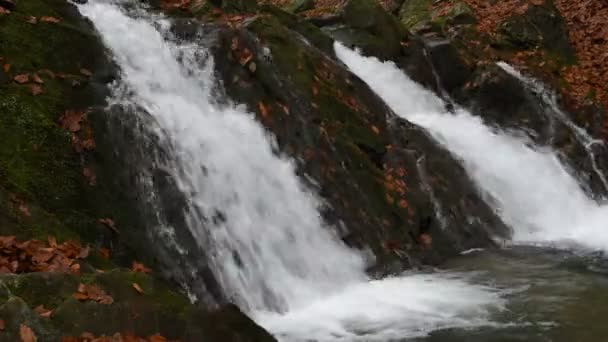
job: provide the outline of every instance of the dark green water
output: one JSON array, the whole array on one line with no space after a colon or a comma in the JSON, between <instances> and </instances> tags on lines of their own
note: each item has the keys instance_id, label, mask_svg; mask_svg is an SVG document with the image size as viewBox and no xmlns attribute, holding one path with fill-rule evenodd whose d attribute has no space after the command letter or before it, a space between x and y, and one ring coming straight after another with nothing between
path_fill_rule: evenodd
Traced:
<instances>
[{"instance_id":1,"label":"dark green water","mask_svg":"<svg viewBox=\"0 0 608 342\"><path fill-rule=\"evenodd\" d=\"M554 249L531 247L515 247L508 249L478 252L456 258L443 265L443 269L454 271L479 272L475 277L475 282L492 285L498 288L507 290L505 297L507 301L505 310L494 312L492 318L498 325L467 330L463 329L452 329L437 331L427 337L408 341L425 342L449 341L460 342L506 342L510 341L551 342L599 342L608 341L608 260L598 254L583 254Z\"/></svg>"}]
</instances>

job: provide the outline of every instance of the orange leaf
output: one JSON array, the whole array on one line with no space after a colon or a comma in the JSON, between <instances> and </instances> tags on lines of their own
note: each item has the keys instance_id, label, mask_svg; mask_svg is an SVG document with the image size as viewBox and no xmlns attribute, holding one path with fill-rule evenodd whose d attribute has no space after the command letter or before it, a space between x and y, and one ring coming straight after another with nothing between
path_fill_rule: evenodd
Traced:
<instances>
[{"instance_id":1,"label":"orange leaf","mask_svg":"<svg viewBox=\"0 0 608 342\"><path fill-rule=\"evenodd\" d=\"M258 105L260 111L263 118L267 118L269 115L269 110L267 106L262 102L259 102Z\"/></svg>"},{"instance_id":2,"label":"orange leaf","mask_svg":"<svg viewBox=\"0 0 608 342\"><path fill-rule=\"evenodd\" d=\"M99 254L105 259L109 259L111 254L110 250L107 248L100 248L99 250Z\"/></svg>"},{"instance_id":3,"label":"orange leaf","mask_svg":"<svg viewBox=\"0 0 608 342\"><path fill-rule=\"evenodd\" d=\"M142 288L136 283L132 283L133 288L140 294L143 294L144 292Z\"/></svg>"},{"instance_id":4,"label":"orange leaf","mask_svg":"<svg viewBox=\"0 0 608 342\"><path fill-rule=\"evenodd\" d=\"M21 74L14 77L14 81L20 84L24 84L28 82L29 82L29 74Z\"/></svg>"},{"instance_id":5,"label":"orange leaf","mask_svg":"<svg viewBox=\"0 0 608 342\"><path fill-rule=\"evenodd\" d=\"M45 308L44 305L38 305L34 310L38 315L44 318L48 318L52 316L53 311Z\"/></svg>"},{"instance_id":6,"label":"orange leaf","mask_svg":"<svg viewBox=\"0 0 608 342\"><path fill-rule=\"evenodd\" d=\"M134 272L143 273L150 273L151 271L151 269L147 267L143 264L135 261L133 261L132 265L132 269Z\"/></svg>"},{"instance_id":7,"label":"orange leaf","mask_svg":"<svg viewBox=\"0 0 608 342\"><path fill-rule=\"evenodd\" d=\"M166 338L159 334L154 334L156 335L153 335L148 338L150 342L167 342L168 340Z\"/></svg>"},{"instance_id":8,"label":"orange leaf","mask_svg":"<svg viewBox=\"0 0 608 342\"><path fill-rule=\"evenodd\" d=\"M40 22L53 23L55 24L61 22L61 20L57 18L50 16L44 16L40 18Z\"/></svg>"},{"instance_id":9,"label":"orange leaf","mask_svg":"<svg viewBox=\"0 0 608 342\"><path fill-rule=\"evenodd\" d=\"M50 247L56 248L58 246L57 243L56 238L53 236L49 235L47 239Z\"/></svg>"},{"instance_id":10,"label":"orange leaf","mask_svg":"<svg viewBox=\"0 0 608 342\"><path fill-rule=\"evenodd\" d=\"M21 323L20 328L20 333L21 341L24 342L37 342L37 338L32 329L27 326Z\"/></svg>"}]
</instances>

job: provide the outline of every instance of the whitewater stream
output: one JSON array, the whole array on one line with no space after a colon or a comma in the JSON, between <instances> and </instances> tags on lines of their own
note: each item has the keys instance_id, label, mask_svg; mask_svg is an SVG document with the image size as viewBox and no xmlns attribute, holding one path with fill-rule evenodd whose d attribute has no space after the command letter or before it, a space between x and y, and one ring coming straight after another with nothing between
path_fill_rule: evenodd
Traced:
<instances>
[{"instance_id":1,"label":"whitewater stream","mask_svg":"<svg viewBox=\"0 0 608 342\"><path fill-rule=\"evenodd\" d=\"M525 313L531 309L520 298L532 298L528 285L535 276L547 280L547 297L542 293L529 305L544 305L563 291L585 290L598 274L581 272L579 283L570 268L553 272L558 258L545 258L543 252L475 252L456 260L435 273L413 273L380 280L369 280L364 271L367 261L363 254L344 245L323 222L318 211L319 199L296 177L295 164L288 157L279 155L273 137L242 106L221 104L214 96L213 60L198 42L181 43L171 36L169 20L136 8L123 9L120 1L89 0L87 4L79 5L80 12L92 21L121 71L121 79L116 82L111 103L140 108L154 119L157 127L151 130L172 152L167 168L188 200L188 228L208 252L212 270L226 296L257 322L283 341L384 341L429 339L470 341L467 336L477 337L476 341L496 341L486 338L500 334L541 333L557 324L554 309L533 317ZM391 64L383 64L337 45L338 56L391 106L396 113L425 128L461 160L480 189L496 201L503 219L515 229L515 242L574 243L593 249L608 249L608 234L597 234L608 212L589 199L551 151L530 148L525 142L489 128L462 109L455 114L446 113L442 101L414 83ZM527 262L536 263L551 277L576 284L560 287L540 270L515 281L511 278ZM218 218L205 221L204 217Z\"/></svg>"}]
</instances>

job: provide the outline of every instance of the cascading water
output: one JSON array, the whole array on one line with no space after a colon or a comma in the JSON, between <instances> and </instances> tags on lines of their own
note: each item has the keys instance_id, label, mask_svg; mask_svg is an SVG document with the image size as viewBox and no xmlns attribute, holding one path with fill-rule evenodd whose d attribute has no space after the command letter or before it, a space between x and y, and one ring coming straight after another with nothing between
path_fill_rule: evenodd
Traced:
<instances>
[{"instance_id":1,"label":"cascading water","mask_svg":"<svg viewBox=\"0 0 608 342\"><path fill-rule=\"evenodd\" d=\"M439 98L410 79L391 62L381 62L375 58L367 58L337 43L336 51L339 58L356 74L360 77L400 116L427 129L447 149L464 162L465 168L481 190L495 202L502 219L514 229L514 242L551 243L573 243L595 249L608 250L608 234L605 229L605 224L608 220L608 208L599 205L585 194L576 180L560 162L554 151L533 146L530 141L491 128L483 124L482 120L461 109L457 109L455 113L449 113Z\"/></svg>"},{"instance_id":2,"label":"cascading water","mask_svg":"<svg viewBox=\"0 0 608 342\"><path fill-rule=\"evenodd\" d=\"M169 171L191 204L185 209L189 225L178 229L190 229L210 255L210 265L226 296L237 303L259 323L282 338L289 340L383 340L423 335L434 329L487 324L488 306L502 304L499 294L490 288L468 284L464 276L444 274L412 275L370 282L364 271L364 260L358 252L348 248L325 227L318 212L316 197L304 188L296 176L294 163L276 155L273 140L248 112L237 106L221 106L212 98L213 66L210 57L198 58L205 53L198 43L170 43L167 39L169 22L141 11L131 17L114 1L90 0L87 4L79 6L80 11L93 22L121 70L121 85L129 90L121 93L121 101L142 108L155 119L159 127L155 132L173 154Z\"/></svg>"},{"instance_id":3,"label":"cascading water","mask_svg":"<svg viewBox=\"0 0 608 342\"><path fill-rule=\"evenodd\" d=\"M574 136L585 149L593 171L599 179L604 189L608 191L608 179L597 163L598 157L593 149L595 145L604 147L605 143L601 140L595 139L591 136L582 128L578 126L569 118L567 114L563 112L557 103L555 94L546 89L542 83L534 79L525 76L511 66L503 62L498 62L498 66L508 73L521 81L529 89L539 96L544 103L548 105L555 118L571 130Z\"/></svg>"}]
</instances>

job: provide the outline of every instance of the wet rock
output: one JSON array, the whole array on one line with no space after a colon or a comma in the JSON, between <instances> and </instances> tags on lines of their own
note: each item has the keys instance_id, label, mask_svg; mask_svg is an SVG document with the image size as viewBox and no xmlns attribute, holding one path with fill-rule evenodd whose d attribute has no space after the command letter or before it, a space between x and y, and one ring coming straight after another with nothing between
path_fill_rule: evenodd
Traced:
<instances>
[{"instance_id":1,"label":"wet rock","mask_svg":"<svg viewBox=\"0 0 608 342\"><path fill-rule=\"evenodd\" d=\"M395 17L386 12L375 0L349 0L341 7L337 9L334 20L329 24L321 24L323 31L333 38L344 43L346 46L355 46L363 50L364 53L376 56L382 59L388 59L393 58L399 55L401 51L401 42L407 34L399 24Z\"/></svg>"},{"instance_id":2,"label":"wet rock","mask_svg":"<svg viewBox=\"0 0 608 342\"><path fill-rule=\"evenodd\" d=\"M399 12L399 19L405 28L411 31L417 31L421 28L431 20L431 14L429 8L433 2L432 0L406 0L403 4Z\"/></svg>"},{"instance_id":3,"label":"wet rock","mask_svg":"<svg viewBox=\"0 0 608 342\"><path fill-rule=\"evenodd\" d=\"M493 245L491 236L509 233L481 199L459 163L433 141L423 130L397 118L365 84L329 55L298 38L299 34L272 17L259 17L238 29L219 28L217 44L212 50L215 57L217 73L223 81L227 95L238 103L246 104L276 137L280 149L298 160L299 171L313 181L309 183L328 204L322 211L327 223L346 227L345 232L336 227L346 243L355 248L371 249L377 262L368 269L374 275L392 273L424 262L436 263L466 247ZM446 226L436 217L432 198L419 167L419 163L428 163L428 179L442 179L429 185L446 207ZM252 51L258 71L253 75L239 61L240 51ZM349 25L363 29L373 27L374 20L353 17ZM469 222L467 211L473 211L481 219ZM424 233L432 237L432 248L421 237ZM459 187L451 196L448 184ZM497 231L488 231L487 227L493 227ZM267 51L272 58L266 59Z\"/></svg>"},{"instance_id":4,"label":"wet rock","mask_svg":"<svg viewBox=\"0 0 608 342\"><path fill-rule=\"evenodd\" d=\"M450 93L462 87L468 80L472 73L470 66L464 60L461 56L459 51L450 40L444 39L438 39L423 39L424 43L424 47L427 53L428 61L433 69L438 79L437 81L442 89Z\"/></svg>"}]
</instances>

